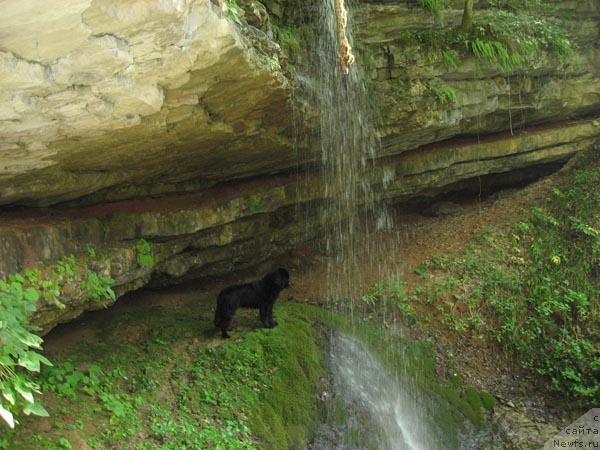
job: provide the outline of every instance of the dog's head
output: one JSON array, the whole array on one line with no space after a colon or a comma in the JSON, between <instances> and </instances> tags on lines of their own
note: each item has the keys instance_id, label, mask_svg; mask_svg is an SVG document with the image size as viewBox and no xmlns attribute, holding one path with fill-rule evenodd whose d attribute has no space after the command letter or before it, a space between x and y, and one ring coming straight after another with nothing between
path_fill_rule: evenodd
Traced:
<instances>
[{"instance_id":1,"label":"dog's head","mask_svg":"<svg viewBox=\"0 0 600 450\"><path fill-rule=\"evenodd\" d=\"M289 287L289 273L285 268L280 268L276 270L265 275L264 280L268 283L280 290L282 290Z\"/></svg>"}]
</instances>

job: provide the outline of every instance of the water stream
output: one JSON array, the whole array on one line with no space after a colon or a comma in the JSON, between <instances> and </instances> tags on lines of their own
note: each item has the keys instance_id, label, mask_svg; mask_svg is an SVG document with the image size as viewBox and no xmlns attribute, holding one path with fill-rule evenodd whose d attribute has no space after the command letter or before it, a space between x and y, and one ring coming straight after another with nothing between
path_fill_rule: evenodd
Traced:
<instances>
[{"instance_id":1,"label":"water stream","mask_svg":"<svg viewBox=\"0 0 600 450\"><path fill-rule=\"evenodd\" d=\"M362 320L355 307L366 288L361 279L361 270L369 265L371 274L378 270L380 281L391 274L373 255L382 254L374 237L379 229L393 227L385 206L377 203L372 186L385 187L385 179L377 180L374 168L379 146L369 94L360 69L360 54L347 75L340 68L336 17L333 0L316 0L307 4L307 15L313 24L317 43L302 78L307 81L309 103L318 115L318 123L307 147L320 149L319 173L326 205L319 205L324 232L323 251L329 261L326 286L329 306L339 311L350 312L355 325ZM436 401L422 394L410 378L391 373L387 367L371 353L365 344L353 337L333 330L330 350L331 392L324 392L327 418L309 449L314 450L430 450L460 448L476 448L477 436L466 429L460 430L463 438L459 439L457 430L449 431L447 421L440 427ZM348 36L352 44L352 14L348 14Z\"/></svg>"},{"instance_id":2,"label":"water stream","mask_svg":"<svg viewBox=\"0 0 600 450\"><path fill-rule=\"evenodd\" d=\"M337 415L345 418L340 423L321 426L320 433L313 443L312 450L356 450L363 449L394 450L434 450L444 448L441 444L441 432L432 425L424 407L420 404L424 400L417 397L412 389L388 373L388 369L369 351L365 344L357 339L341 333L334 333L331 344L330 363L333 378L332 395L336 396L337 402L334 407L347 413Z\"/></svg>"},{"instance_id":3,"label":"water stream","mask_svg":"<svg viewBox=\"0 0 600 450\"><path fill-rule=\"evenodd\" d=\"M450 404L436 395L434 389L423 389L427 382L423 383L423 368L410 352L401 351L388 355L395 359L392 365L399 368L393 371L362 340L334 329L331 338L328 360L332 378L320 398L326 405L327 414L308 450L473 450L486 449L493 450L505 448L500 433L489 426L475 427Z\"/></svg>"},{"instance_id":4,"label":"water stream","mask_svg":"<svg viewBox=\"0 0 600 450\"><path fill-rule=\"evenodd\" d=\"M376 204L372 189L373 167L379 145L373 117L374 113L359 64L354 64L347 75L343 73L340 66L338 41L336 33L337 23L333 0L316 0L307 7L317 39L316 48L311 53L312 59L307 66L303 77L309 81L308 102L318 114L318 122L308 147L320 150L320 159L317 170L321 174L323 197L329 199L325 205L320 206L321 223L329 223L323 230L323 252L330 256L328 294L330 301L348 300L356 294L360 279L358 258L372 253L369 249L370 236L374 231L370 224L379 223L381 227L389 223L388 215L384 206ZM350 15L348 32L352 41L351 28L352 18Z\"/></svg>"}]
</instances>

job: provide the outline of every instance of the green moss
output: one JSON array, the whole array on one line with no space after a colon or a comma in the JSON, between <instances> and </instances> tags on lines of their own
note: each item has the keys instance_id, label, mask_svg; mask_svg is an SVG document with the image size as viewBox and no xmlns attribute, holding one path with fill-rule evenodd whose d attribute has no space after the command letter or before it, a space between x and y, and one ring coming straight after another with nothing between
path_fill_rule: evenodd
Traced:
<instances>
[{"instance_id":1,"label":"green moss","mask_svg":"<svg viewBox=\"0 0 600 450\"><path fill-rule=\"evenodd\" d=\"M288 449L288 441L286 429L283 423L282 417L277 415L269 403L259 406L250 418L249 425L252 430L254 435L258 437L265 448L272 449Z\"/></svg>"},{"instance_id":2,"label":"green moss","mask_svg":"<svg viewBox=\"0 0 600 450\"><path fill-rule=\"evenodd\" d=\"M279 26L274 24L273 28L276 39L280 44L288 53L291 58L295 60L297 57L301 49L301 37L299 28L294 26Z\"/></svg>"},{"instance_id":3,"label":"green moss","mask_svg":"<svg viewBox=\"0 0 600 450\"><path fill-rule=\"evenodd\" d=\"M152 267L155 262L153 251L150 243L143 239L140 239L135 245L137 264L142 268Z\"/></svg>"},{"instance_id":4,"label":"green moss","mask_svg":"<svg viewBox=\"0 0 600 450\"><path fill-rule=\"evenodd\" d=\"M306 308L299 305L288 304L283 308L284 314L278 313L279 326L268 334L258 332L249 337L268 350L265 356L270 367L278 368L273 375L271 388L259 399L259 403L254 406L255 412L250 415L259 415L266 404L276 413L263 418L263 423L267 426L267 430L278 426L280 420L288 440L282 447L273 442L270 448L274 449L305 446L312 430L320 420L316 412L316 388L319 377L322 373L322 351L319 347L317 332L314 328L314 322L308 320ZM263 434L257 429L256 436L266 442L270 439L269 434ZM294 322L292 326L284 327L289 320ZM284 311L289 311L293 317L287 315Z\"/></svg>"},{"instance_id":5,"label":"green moss","mask_svg":"<svg viewBox=\"0 0 600 450\"><path fill-rule=\"evenodd\" d=\"M496 404L496 400L493 395L487 392L483 391L480 392L480 397L482 405L487 411L493 410Z\"/></svg>"},{"instance_id":6,"label":"green moss","mask_svg":"<svg viewBox=\"0 0 600 450\"><path fill-rule=\"evenodd\" d=\"M469 404L474 410L478 410L482 408L482 404L479 391L472 387L468 387L465 389L464 396Z\"/></svg>"},{"instance_id":7,"label":"green moss","mask_svg":"<svg viewBox=\"0 0 600 450\"><path fill-rule=\"evenodd\" d=\"M115 316L100 317L90 324L98 341L85 341L54 357L55 367L44 370L38 380L45 393L54 427L45 438L55 443L60 437L60 431L68 428L76 416L91 448L122 448L133 445L139 448L154 448L169 441L169 448L205 448L250 449L262 448L275 449L300 448L306 445L312 430L319 421L316 387L323 370L318 325L304 306L283 303L277 310L278 327L269 330L257 329L253 319L250 332L237 334L233 340L206 339L200 330L196 305L169 310L135 306ZM40 422L25 417L23 425L0 442L0 448L39 449ZM200 313L211 337L212 306L208 305ZM248 328L242 313L236 322Z\"/></svg>"}]
</instances>

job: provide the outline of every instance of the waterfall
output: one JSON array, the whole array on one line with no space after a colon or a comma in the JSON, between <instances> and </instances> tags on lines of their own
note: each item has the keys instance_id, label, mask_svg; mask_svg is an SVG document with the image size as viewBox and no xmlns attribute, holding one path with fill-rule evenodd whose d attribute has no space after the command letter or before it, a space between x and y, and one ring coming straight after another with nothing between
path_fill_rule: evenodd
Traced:
<instances>
[{"instance_id":1,"label":"waterfall","mask_svg":"<svg viewBox=\"0 0 600 450\"><path fill-rule=\"evenodd\" d=\"M340 65L336 15L333 0L317 0L310 12L317 39L316 48L311 53L313 60L308 64L306 77L312 85L308 90L309 104L317 111L318 121L313 132L314 141L307 146L319 149L320 161L318 168L322 181L322 195L328 199L326 205L320 207L321 223L328 225L324 227L323 252L330 257L328 272L328 298L335 300L348 300L357 296L361 282L358 267L358 258L370 254L370 237L375 223L385 224L389 222L385 209L376 204L372 189L374 162L379 145L367 89L358 63L351 66L348 74L344 74ZM350 42L352 18L350 14L348 28Z\"/></svg>"},{"instance_id":2,"label":"waterfall","mask_svg":"<svg viewBox=\"0 0 600 450\"><path fill-rule=\"evenodd\" d=\"M416 397L407 380L401 380L390 375L387 368L375 357L363 343L352 337L336 332L332 337L330 356L330 363L333 379L333 394L336 401L342 401L336 407L345 410L347 415L342 423L323 425L317 437L311 446L310 450L357 450L361 449L394 450L434 450L443 448L440 431L435 427L427 413L428 409L422 405L424 399ZM343 416L334 411L332 416Z\"/></svg>"},{"instance_id":3,"label":"waterfall","mask_svg":"<svg viewBox=\"0 0 600 450\"><path fill-rule=\"evenodd\" d=\"M304 145L318 154L316 169L320 175L322 195L328 201L317 205L324 237L321 248L327 257L326 293L333 309L359 311L354 306L370 286L360 271L366 266L382 280L389 274L375 256L381 254L374 234L381 228L390 226L391 220L385 206L377 203L372 186L385 186L384 175L376 170L376 159L380 145L375 128L374 114L360 66L360 49L355 49L358 61L346 73L340 65L338 24L333 0L315 0L305 12L313 25L317 43L310 53L312 58L301 77L308 95L308 104L316 113L316 123L312 124L311 138ZM433 421L432 407L410 381L394 375L358 340L333 330L330 355L334 400L325 402L328 419L309 448L313 450L432 450L448 448L441 444L440 433ZM352 43L352 14L348 14L348 41ZM301 162L308 168L315 155L310 153ZM357 325L358 314L351 314ZM339 416L347 418L340 423Z\"/></svg>"},{"instance_id":4,"label":"waterfall","mask_svg":"<svg viewBox=\"0 0 600 450\"><path fill-rule=\"evenodd\" d=\"M317 205L323 235L322 250L327 257L326 294L334 309L350 311L354 326L360 326L355 304L370 286L360 270L367 266L372 275L375 270L380 281L390 275L384 264L376 259L383 253L379 248L375 234L379 229L391 227L391 219L385 206L377 203L373 188L384 188L391 174L376 171L376 159L380 145L367 89L360 69L360 49L355 49L358 61L345 74L339 58L339 32L333 0L316 0L307 4L305 13L313 25L317 45L310 52L312 59L299 78L306 90L308 103L315 113L307 116L316 119L309 137L302 136L303 147L308 149L308 156L300 159L302 168L315 167L321 181L321 197L328 200ZM332 392L324 393L327 412L327 418L316 438L308 448L312 450L423 450L479 448L480 436L470 431L467 426L449 432L448 421L440 410L445 408L417 388L413 378L389 372L388 367L376 358L361 341L333 329L329 359L332 373ZM347 29L350 45L352 41L352 15L350 14ZM313 165L316 150L318 163ZM384 318L386 305L381 305ZM316 186L304 186L312 190Z\"/></svg>"}]
</instances>

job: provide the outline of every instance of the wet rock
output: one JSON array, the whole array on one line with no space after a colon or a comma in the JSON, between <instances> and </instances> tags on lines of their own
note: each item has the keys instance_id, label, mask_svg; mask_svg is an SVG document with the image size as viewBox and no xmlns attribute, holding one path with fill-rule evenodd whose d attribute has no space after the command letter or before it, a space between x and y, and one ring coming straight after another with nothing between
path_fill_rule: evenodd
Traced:
<instances>
[{"instance_id":1,"label":"wet rock","mask_svg":"<svg viewBox=\"0 0 600 450\"><path fill-rule=\"evenodd\" d=\"M504 444L504 448L519 450L536 450L542 447L546 441L556 434L560 430L554 425L538 421L533 421L529 416L517 409L503 407L494 412L494 418L499 425Z\"/></svg>"}]
</instances>

